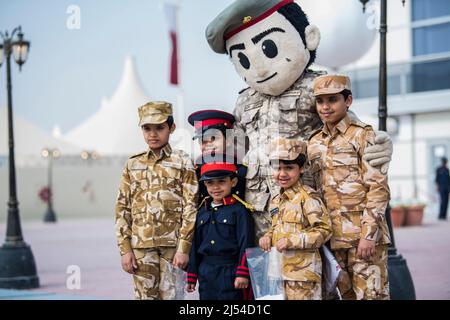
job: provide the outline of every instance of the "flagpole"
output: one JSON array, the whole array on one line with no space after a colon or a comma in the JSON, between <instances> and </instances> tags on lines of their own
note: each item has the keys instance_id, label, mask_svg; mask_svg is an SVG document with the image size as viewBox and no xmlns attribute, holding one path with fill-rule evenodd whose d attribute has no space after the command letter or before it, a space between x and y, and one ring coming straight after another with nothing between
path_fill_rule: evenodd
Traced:
<instances>
[{"instance_id":1,"label":"flagpole","mask_svg":"<svg viewBox=\"0 0 450 320\"><path fill-rule=\"evenodd\" d=\"M178 123L180 128L184 128L185 124L184 99L184 92L182 87L181 78L181 50L180 42L179 17L179 13L181 5L181 0L177 0L176 3L176 16L175 14L177 41L177 54L178 68L177 66L178 72L178 79L177 102L177 110L176 114Z\"/></svg>"}]
</instances>

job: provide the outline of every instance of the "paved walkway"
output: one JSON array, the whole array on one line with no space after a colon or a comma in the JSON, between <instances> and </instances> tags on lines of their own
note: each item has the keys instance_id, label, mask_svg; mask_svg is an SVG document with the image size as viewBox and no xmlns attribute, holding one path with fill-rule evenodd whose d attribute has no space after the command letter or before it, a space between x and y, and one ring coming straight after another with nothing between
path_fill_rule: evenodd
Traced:
<instances>
[{"instance_id":1,"label":"paved walkway","mask_svg":"<svg viewBox=\"0 0 450 320\"><path fill-rule=\"evenodd\" d=\"M46 224L39 222L29 222L22 224L25 240L31 247L36 261L41 287L37 289L22 291L0 290L0 299L129 299L133 299L132 280L131 276L122 271L120 265L120 259L115 242L113 219L109 220L90 219L82 220L61 221L56 224ZM418 299L450 299L450 222L436 222L417 227L400 228L395 230L396 243L399 252L406 259L413 278ZM79 266L81 273L80 289L67 289L66 282L71 277L70 266ZM0 223L0 241L3 242L6 226ZM189 295L188 298L195 298L195 295Z\"/></svg>"}]
</instances>

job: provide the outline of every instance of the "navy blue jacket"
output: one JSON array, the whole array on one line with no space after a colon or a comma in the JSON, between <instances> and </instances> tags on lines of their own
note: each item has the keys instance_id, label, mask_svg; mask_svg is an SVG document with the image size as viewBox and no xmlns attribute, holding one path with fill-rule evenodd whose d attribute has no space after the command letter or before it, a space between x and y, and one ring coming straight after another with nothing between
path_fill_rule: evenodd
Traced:
<instances>
[{"instance_id":1,"label":"navy blue jacket","mask_svg":"<svg viewBox=\"0 0 450 320\"><path fill-rule=\"evenodd\" d=\"M196 284L198 274L198 268L201 263L204 256L216 256L229 257L235 259L237 267L236 277L244 277L249 278L249 273L246 258L245 250L254 246L254 225L253 218L245 206L232 197L228 197L223 199L224 204L218 207L211 208L211 199L207 199L197 214L195 231L190 254L188 270L188 282Z\"/></svg>"},{"instance_id":2,"label":"navy blue jacket","mask_svg":"<svg viewBox=\"0 0 450 320\"><path fill-rule=\"evenodd\" d=\"M441 190L441 192L448 192L450 188L450 180L449 169L443 165L436 170L436 177L435 181Z\"/></svg>"}]
</instances>

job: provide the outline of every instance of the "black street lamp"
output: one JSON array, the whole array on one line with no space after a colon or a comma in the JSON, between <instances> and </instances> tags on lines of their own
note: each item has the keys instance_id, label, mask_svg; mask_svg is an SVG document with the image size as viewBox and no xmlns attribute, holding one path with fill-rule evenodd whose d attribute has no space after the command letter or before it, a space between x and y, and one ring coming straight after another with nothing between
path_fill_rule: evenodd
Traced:
<instances>
[{"instance_id":1,"label":"black street lamp","mask_svg":"<svg viewBox=\"0 0 450 320\"><path fill-rule=\"evenodd\" d=\"M406 261L402 256L398 254L396 249L392 224L390 213L389 205L386 211L386 218L390 232L391 244L388 251L388 268L391 300L416 300L414 285ZM379 78L379 105L378 109L379 123L379 130L387 131L387 81L387 0L381 0L380 33L380 55ZM365 11L365 6L371 0L360 0L363 5L363 11ZM403 6L406 0L402 0Z\"/></svg>"},{"instance_id":2,"label":"black street lamp","mask_svg":"<svg viewBox=\"0 0 450 320\"><path fill-rule=\"evenodd\" d=\"M42 150L42 156L48 159L48 194L47 209L44 215L43 222L52 222L52 223L57 221L56 215L53 209L53 196L52 177L53 163L53 159L60 158L60 151L57 149L49 149L47 148Z\"/></svg>"},{"instance_id":3,"label":"black street lamp","mask_svg":"<svg viewBox=\"0 0 450 320\"><path fill-rule=\"evenodd\" d=\"M9 136L9 194L7 224L6 239L2 247L0 247L0 288L10 288L23 289L39 287L39 279L37 275L34 258L30 247L23 241L18 205L16 189L16 177L14 151L13 122L12 101L11 67L10 60L12 54L16 63L21 67L25 62L27 58L30 42L23 40L23 34L20 26L12 30L11 37L6 31L4 34L0 32L0 36L3 40L3 44L0 43L0 67L5 57L6 59L7 81L8 130ZM16 32L17 34L17 40L13 42Z\"/></svg>"}]
</instances>

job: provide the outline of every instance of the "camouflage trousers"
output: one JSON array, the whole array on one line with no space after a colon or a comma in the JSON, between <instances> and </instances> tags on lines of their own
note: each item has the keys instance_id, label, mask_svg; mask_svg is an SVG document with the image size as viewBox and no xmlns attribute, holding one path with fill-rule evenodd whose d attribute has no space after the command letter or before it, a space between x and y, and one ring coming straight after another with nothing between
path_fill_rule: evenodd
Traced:
<instances>
[{"instance_id":1,"label":"camouflage trousers","mask_svg":"<svg viewBox=\"0 0 450 320\"><path fill-rule=\"evenodd\" d=\"M133 252L136 258L138 269L133 276L135 297L137 299L143 299L156 300L160 299L165 300L170 300L175 298L175 289L171 263L176 252L176 248L168 248L158 247L160 248L140 249L133 249Z\"/></svg>"},{"instance_id":2,"label":"camouflage trousers","mask_svg":"<svg viewBox=\"0 0 450 320\"><path fill-rule=\"evenodd\" d=\"M264 236L266 232L267 233L271 227L272 223L272 219L269 212L265 211L256 211L252 213L252 215L254 219L255 241L256 244L258 244L260 238Z\"/></svg>"},{"instance_id":3,"label":"camouflage trousers","mask_svg":"<svg viewBox=\"0 0 450 320\"><path fill-rule=\"evenodd\" d=\"M321 300L321 282L297 281L285 281L284 284L285 289L285 293L287 300Z\"/></svg>"},{"instance_id":4,"label":"camouflage trousers","mask_svg":"<svg viewBox=\"0 0 450 320\"><path fill-rule=\"evenodd\" d=\"M360 259L356 256L357 248L332 250L335 256L342 269L341 277L338 282L338 287L343 300L389 300L389 287L387 266L388 252L387 254L388 245L376 246L376 252L371 261Z\"/></svg>"}]
</instances>

